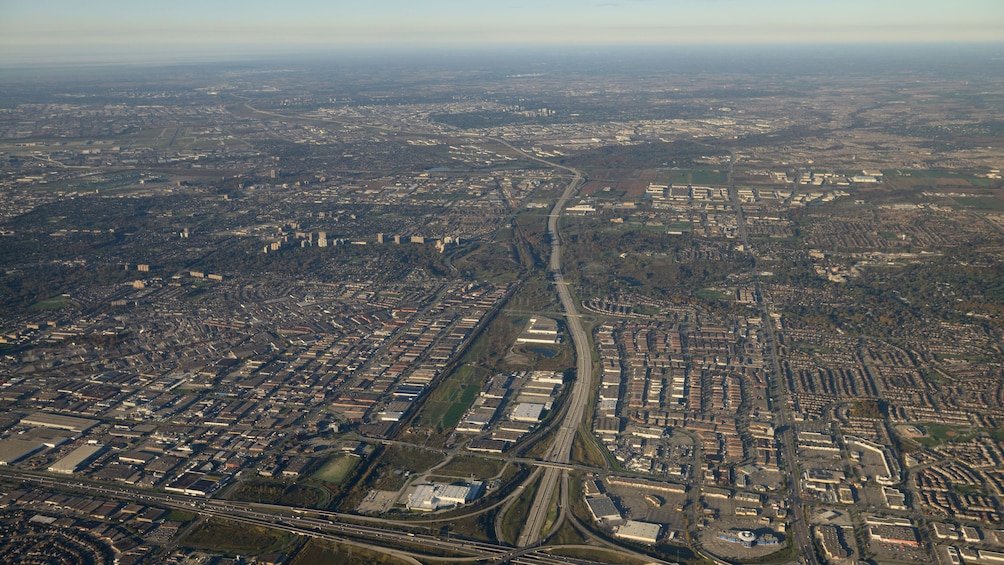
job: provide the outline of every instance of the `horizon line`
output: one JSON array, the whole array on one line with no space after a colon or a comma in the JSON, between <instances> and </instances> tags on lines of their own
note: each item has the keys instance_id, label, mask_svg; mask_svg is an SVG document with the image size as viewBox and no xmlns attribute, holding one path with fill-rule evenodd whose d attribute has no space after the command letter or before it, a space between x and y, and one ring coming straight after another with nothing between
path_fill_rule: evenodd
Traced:
<instances>
[{"instance_id":1,"label":"horizon line","mask_svg":"<svg viewBox=\"0 0 1004 565\"><path fill-rule=\"evenodd\" d=\"M521 43L489 42L460 44L451 42L427 43L421 45L364 43L326 44L279 44L263 45L259 43L236 44L191 44L165 52L162 47L153 45L135 48L124 54L120 47L104 46L70 52L63 49L33 49L18 55L10 52L0 55L0 68L18 68L30 65L58 66L68 64L92 66L125 66L241 62L257 59L265 61L333 55L399 55L403 52L410 55L455 55L460 58L479 53L543 50L554 54L574 49L655 51L673 49L720 50L824 48L847 49L878 48L923 48L1004 46L1004 39L960 40L817 41L767 42L704 42L570 43ZM464 52L455 52L461 46Z\"/></svg>"}]
</instances>

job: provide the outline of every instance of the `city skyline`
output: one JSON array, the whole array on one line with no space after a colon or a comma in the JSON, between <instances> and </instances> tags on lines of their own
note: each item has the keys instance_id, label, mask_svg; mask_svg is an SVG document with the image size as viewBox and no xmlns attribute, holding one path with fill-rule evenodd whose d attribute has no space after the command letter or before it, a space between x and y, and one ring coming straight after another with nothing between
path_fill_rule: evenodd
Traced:
<instances>
[{"instance_id":1,"label":"city skyline","mask_svg":"<svg viewBox=\"0 0 1004 565\"><path fill-rule=\"evenodd\" d=\"M641 0L600 1L583 4L561 0L539 6L523 2L497 3L442 0L418 4L393 0L380 0L363 4L324 3L304 0L282 5L258 1L237 3L221 1L206 3L187 1L165 5L107 0L83 3L56 0L37 3L9 3L0 7L0 62L32 62L195 59L351 48L458 48L499 46L817 44L992 42L1004 40L1000 24L1004 22L1004 6L989 0L969 0L949 4L944 2L866 1L805 3L788 0L737 2L732 0L652 2Z\"/></svg>"}]
</instances>

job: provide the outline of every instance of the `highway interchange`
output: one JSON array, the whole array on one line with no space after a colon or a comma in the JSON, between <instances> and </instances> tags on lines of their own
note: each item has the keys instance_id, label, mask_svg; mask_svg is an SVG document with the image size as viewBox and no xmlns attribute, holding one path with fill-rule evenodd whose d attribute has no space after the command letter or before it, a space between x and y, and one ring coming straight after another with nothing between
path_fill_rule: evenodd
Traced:
<instances>
[{"instance_id":1,"label":"highway interchange","mask_svg":"<svg viewBox=\"0 0 1004 565\"><path fill-rule=\"evenodd\" d=\"M550 565L574 563L588 565L598 562L576 558L572 559L548 554L549 546L515 548L504 545L402 530L354 522L393 523L382 519L319 510L258 503L207 499L203 497L120 486L107 486L70 477L58 477L0 468L0 477L46 489L130 501L189 512L205 517L213 517L285 531L304 536L363 547L395 556L409 563L421 564L418 558L437 552L444 554L435 556L437 561L463 563L507 563L531 565Z\"/></svg>"}]
</instances>

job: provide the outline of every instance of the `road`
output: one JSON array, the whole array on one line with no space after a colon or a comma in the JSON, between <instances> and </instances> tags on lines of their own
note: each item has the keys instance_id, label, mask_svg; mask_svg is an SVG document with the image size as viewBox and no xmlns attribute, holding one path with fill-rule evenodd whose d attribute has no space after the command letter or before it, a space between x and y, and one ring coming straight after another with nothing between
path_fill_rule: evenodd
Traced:
<instances>
[{"instance_id":1,"label":"road","mask_svg":"<svg viewBox=\"0 0 1004 565\"><path fill-rule=\"evenodd\" d=\"M576 366L576 378L569 396L568 404L551 445L543 458L544 461L562 464L568 463L573 442L589 401L593 378L593 359L588 337L582 325L577 305L563 277L561 266L561 240L559 224L563 210L585 181L585 177L577 170L555 164L526 155L532 159L571 172L574 176L550 211L547 224L547 233L551 242L551 252L549 262L549 274L558 294L577 361ZM517 542L517 546L525 547L538 544L560 478L563 492L559 503L563 512L567 505L567 469L556 467L544 467L542 478L525 524ZM559 524L560 518L553 525Z\"/></svg>"},{"instance_id":2,"label":"road","mask_svg":"<svg viewBox=\"0 0 1004 565\"><path fill-rule=\"evenodd\" d=\"M762 324L766 329L772 377L769 387L776 429L781 431L780 440L783 446L784 463L789 491L788 500L788 511L791 518L791 528L788 532L793 536L799 554L805 563L818 565L801 498L801 484L798 469L793 418L785 400L784 387L778 356L773 321L770 315L770 306L763 298L760 278L756 268L754 255L754 275L756 298L762 313ZM728 177L729 197L736 212L738 232L744 249L753 256L749 243L748 232L743 211L739 201L733 180L733 168L737 158L733 152L729 161Z\"/></svg>"},{"instance_id":3,"label":"road","mask_svg":"<svg viewBox=\"0 0 1004 565\"><path fill-rule=\"evenodd\" d=\"M551 565L559 563L599 564L587 559L570 559L547 554L548 547L514 548L503 545L464 539L450 538L340 521L339 518L361 518L330 512L276 505L213 499L176 493L166 493L130 487L83 482L74 476L56 477L16 470L0 469L0 476L23 483L32 484L50 491L58 490L80 494L183 510L205 517L213 517L285 531L309 537L353 545L392 555L407 563L420 564L430 550L441 550L455 555L436 557L436 561L465 563L517 563L529 565Z\"/></svg>"}]
</instances>

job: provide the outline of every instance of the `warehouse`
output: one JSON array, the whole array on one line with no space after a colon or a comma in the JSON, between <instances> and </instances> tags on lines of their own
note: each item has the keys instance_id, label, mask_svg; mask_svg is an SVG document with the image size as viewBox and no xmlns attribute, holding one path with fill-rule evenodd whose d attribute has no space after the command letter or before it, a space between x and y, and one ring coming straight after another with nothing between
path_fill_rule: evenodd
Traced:
<instances>
[{"instance_id":1,"label":"warehouse","mask_svg":"<svg viewBox=\"0 0 1004 565\"><path fill-rule=\"evenodd\" d=\"M407 506L408 510L431 511L458 506L471 502L481 494L483 485L480 481L474 481L470 483L457 485L432 483L416 485L414 492L409 496Z\"/></svg>"},{"instance_id":2,"label":"warehouse","mask_svg":"<svg viewBox=\"0 0 1004 565\"><path fill-rule=\"evenodd\" d=\"M87 444L79 447L66 456L61 459L47 469L51 472L69 474L75 473L79 468L83 466L95 457L104 451L105 446L97 444Z\"/></svg>"},{"instance_id":3,"label":"warehouse","mask_svg":"<svg viewBox=\"0 0 1004 565\"><path fill-rule=\"evenodd\" d=\"M38 441L34 441L15 439L7 439L0 441L0 465L9 465L21 460L43 449L45 445Z\"/></svg>"},{"instance_id":4,"label":"warehouse","mask_svg":"<svg viewBox=\"0 0 1004 565\"><path fill-rule=\"evenodd\" d=\"M21 419L20 424L27 426L36 426L57 429L68 430L79 434L97 425L99 421L95 420L42 412L39 412Z\"/></svg>"}]
</instances>

